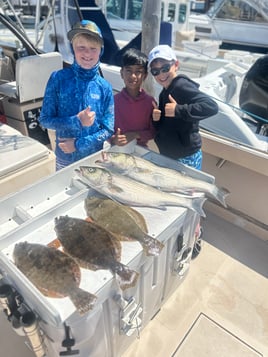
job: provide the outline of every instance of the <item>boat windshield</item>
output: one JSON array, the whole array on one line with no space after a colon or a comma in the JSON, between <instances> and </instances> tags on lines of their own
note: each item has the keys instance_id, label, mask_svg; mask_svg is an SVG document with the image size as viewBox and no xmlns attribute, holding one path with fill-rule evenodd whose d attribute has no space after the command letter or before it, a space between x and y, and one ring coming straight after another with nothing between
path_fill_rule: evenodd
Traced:
<instances>
[{"instance_id":1,"label":"boat windshield","mask_svg":"<svg viewBox=\"0 0 268 357\"><path fill-rule=\"evenodd\" d=\"M207 13L207 14L209 17L213 17L214 14L218 12L219 8L220 9L224 2L224 0L216 0L214 3L209 9Z\"/></svg>"},{"instance_id":2,"label":"boat windshield","mask_svg":"<svg viewBox=\"0 0 268 357\"><path fill-rule=\"evenodd\" d=\"M208 10L207 15L212 18L213 17L236 20L246 21L267 22L268 18L268 1L258 0L216 0L213 6Z\"/></svg>"}]
</instances>

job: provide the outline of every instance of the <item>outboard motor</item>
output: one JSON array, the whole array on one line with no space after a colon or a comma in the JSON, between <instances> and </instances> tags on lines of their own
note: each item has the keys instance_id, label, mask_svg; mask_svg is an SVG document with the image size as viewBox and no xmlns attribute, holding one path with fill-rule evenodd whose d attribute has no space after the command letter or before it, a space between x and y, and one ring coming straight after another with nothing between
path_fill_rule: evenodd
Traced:
<instances>
[{"instance_id":1,"label":"outboard motor","mask_svg":"<svg viewBox=\"0 0 268 357\"><path fill-rule=\"evenodd\" d=\"M263 135L268 136L268 72L268 55L265 55L257 60L249 70L246 75L243 81L241 88L239 99L239 104L241 109L247 112L247 114L253 118L256 123L256 133L261 133L265 127Z\"/></svg>"}]
</instances>

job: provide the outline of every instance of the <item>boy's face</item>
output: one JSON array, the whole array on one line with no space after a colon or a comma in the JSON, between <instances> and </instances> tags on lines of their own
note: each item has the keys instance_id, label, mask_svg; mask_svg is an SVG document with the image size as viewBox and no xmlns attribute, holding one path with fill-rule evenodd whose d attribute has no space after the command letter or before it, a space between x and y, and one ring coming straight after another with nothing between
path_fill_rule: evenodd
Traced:
<instances>
[{"instance_id":1,"label":"boy's face","mask_svg":"<svg viewBox=\"0 0 268 357\"><path fill-rule=\"evenodd\" d=\"M176 77L179 63L178 61L169 61L162 59L157 59L152 62L150 66L150 70L155 79L159 84L165 88L168 88L174 78Z\"/></svg>"},{"instance_id":2,"label":"boy's face","mask_svg":"<svg viewBox=\"0 0 268 357\"><path fill-rule=\"evenodd\" d=\"M129 66L125 66L121 69L120 73L123 80L127 89L136 90L141 88L142 84L142 82L146 79L147 75L142 65L131 65Z\"/></svg>"},{"instance_id":3,"label":"boy's face","mask_svg":"<svg viewBox=\"0 0 268 357\"><path fill-rule=\"evenodd\" d=\"M94 67L99 60L101 51L101 45L99 42L88 36L82 35L77 35L74 39L72 43L76 61L82 68L87 69Z\"/></svg>"}]
</instances>

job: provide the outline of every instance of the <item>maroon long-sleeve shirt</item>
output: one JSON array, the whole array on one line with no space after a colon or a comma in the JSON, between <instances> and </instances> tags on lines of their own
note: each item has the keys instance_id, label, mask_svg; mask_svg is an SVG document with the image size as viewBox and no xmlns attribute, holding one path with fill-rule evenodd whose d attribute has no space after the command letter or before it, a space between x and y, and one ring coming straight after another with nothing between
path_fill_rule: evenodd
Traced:
<instances>
[{"instance_id":1,"label":"maroon long-sleeve shirt","mask_svg":"<svg viewBox=\"0 0 268 357\"><path fill-rule=\"evenodd\" d=\"M132 131L139 132L140 138L137 142L139 145L146 146L148 141L154 138L155 132L154 127L152 123L152 117L153 107L152 102L155 101L153 97L149 95L142 89L139 95L135 98L131 97L128 93L124 87L121 92L117 93L114 97L115 113L115 133L119 127L122 135L123 133Z\"/></svg>"}]
</instances>

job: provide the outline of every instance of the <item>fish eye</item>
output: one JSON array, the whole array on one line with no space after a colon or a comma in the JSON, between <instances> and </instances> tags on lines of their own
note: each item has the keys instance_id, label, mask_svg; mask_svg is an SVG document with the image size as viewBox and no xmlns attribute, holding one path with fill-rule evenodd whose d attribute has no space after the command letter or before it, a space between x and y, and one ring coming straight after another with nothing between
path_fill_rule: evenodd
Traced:
<instances>
[{"instance_id":1,"label":"fish eye","mask_svg":"<svg viewBox=\"0 0 268 357\"><path fill-rule=\"evenodd\" d=\"M96 171L95 168L91 168L93 167L89 168L89 172L91 172L92 173Z\"/></svg>"}]
</instances>

